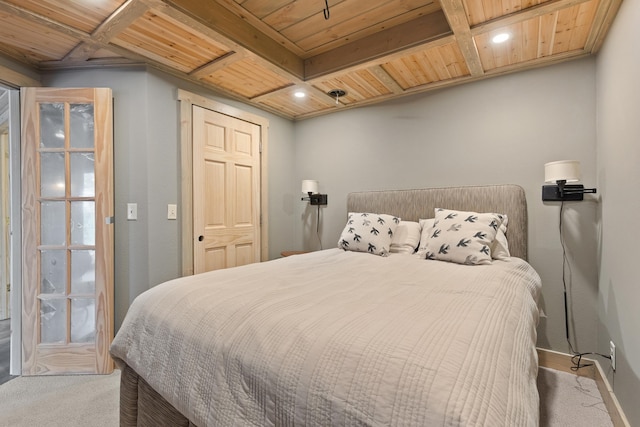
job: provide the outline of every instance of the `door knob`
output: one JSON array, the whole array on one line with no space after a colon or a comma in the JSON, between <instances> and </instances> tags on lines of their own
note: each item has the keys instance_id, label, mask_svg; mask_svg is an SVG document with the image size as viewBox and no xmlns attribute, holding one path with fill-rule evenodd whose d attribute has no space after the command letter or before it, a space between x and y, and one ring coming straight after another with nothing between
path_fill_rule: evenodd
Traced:
<instances>
[{"instance_id":1,"label":"door knob","mask_svg":"<svg viewBox=\"0 0 640 427\"><path fill-rule=\"evenodd\" d=\"M198 241L202 242L204 240L204 236L202 235L201 235L198 237Z\"/></svg>"}]
</instances>

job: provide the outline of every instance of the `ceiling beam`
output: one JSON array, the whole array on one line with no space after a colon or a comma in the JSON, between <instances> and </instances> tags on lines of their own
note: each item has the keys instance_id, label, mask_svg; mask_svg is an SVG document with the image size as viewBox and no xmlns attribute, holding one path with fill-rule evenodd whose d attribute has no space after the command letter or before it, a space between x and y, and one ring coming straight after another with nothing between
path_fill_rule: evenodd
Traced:
<instances>
[{"instance_id":1,"label":"ceiling beam","mask_svg":"<svg viewBox=\"0 0 640 427\"><path fill-rule=\"evenodd\" d=\"M472 76L480 76L484 74L484 69L482 65L477 47L474 40L464 7L462 0L440 0L441 6L445 14L458 43L459 48L464 58L468 68Z\"/></svg>"},{"instance_id":2,"label":"ceiling beam","mask_svg":"<svg viewBox=\"0 0 640 427\"><path fill-rule=\"evenodd\" d=\"M391 61L427 50L455 42L455 36L451 33L448 35L420 44L380 57L369 60L363 63L355 64L326 74L322 74L316 77L307 79L306 81L313 84L333 78L339 78L345 74L377 66L380 66Z\"/></svg>"},{"instance_id":3,"label":"ceiling beam","mask_svg":"<svg viewBox=\"0 0 640 427\"><path fill-rule=\"evenodd\" d=\"M93 35L73 28L61 23L52 20L46 17L8 3L3 0L0 0L0 10L20 17L36 24L44 26L52 30L74 38L79 41L78 45L67 54L63 60L59 61L45 61L44 64L62 64L71 63L76 65L80 64L89 57L92 53L101 48L108 48L107 41L103 41L96 39ZM139 0L130 0L114 12L111 16L120 15L123 10L133 10L127 6L133 3L140 5ZM93 33L99 32L102 25ZM133 14L131 18L138 18Z\"/></svg>"},{"instance_id":4,"label":"ceiling beam","mask_svg":"<svg viewBox=\"0 0 640 427\"><path fill-rule=\"evenodd\" d=\"M137 19L145 14L149 7L139 0L128 0L115 11L102 23L95 29L91 35L92 43L80 43L71 51L66 55L62 62L80 62L84 60L88 60L94 52L104 47L112 38L125 29Z\"/></svg>"},{"instance_id":5,"label":"ceiling beam","mask_svg":"<svg viewBox=\"0 0 640 427\"><path fill-rule=\"evenodd\" d=\"M105 21L100 24L92 34L92 38L99 43L106 44L114 37L131 25L136 20L144 15L150 8L148 5L139 0L128 0L109 16Z\"/></svg>"},{"instance_id":6,"label":"ceiling beam","mask_svg":"<svg viewBox=\"0 0 640 427\"><path fill-rule=\"evenodd\" d=\"M304 75L304 65L302 59L260 31L250 25L245 21L214 0L161 0L166 4L193 20L201 23L217 34L217 38L223 37L234 42L240 48L245 49L281 68L294 76L302 79Z\"/></svg>"},{"instance_id":7,"label":"ceiling beam","mask_svg":"<svg viewBox=\"0 0 640 427\"><path fill-rule=\"evenodd\" d=\"M256 96L249 99L253 102L261 102L268 99L281 94L290 92L295 85L289 85L284 87L276 89L272 91L262 94Z\"/></svg>"},{"instance_id":8,"label":"ceiling beam","mask_svg":"<svg viewBox=\"0 0 640 427\"><path fill-rule=\"evenodd\" d=\"M239 53L232 51L220 57L196 69L189 73L190 76L197 78L203 78L208 76L242 59L246 56L244 53Z\"/></svg>"},{"instance_id":9,"label":"ceiling beam","mask_svg":"<svg viewBox=\"0 0 640 427\"><path fill-rule=\"evenodd\" d=\"M241 5L245 1L227 0L215 0L219 3L226 7L229 11L269 37L299 57L304 57L305 51L299 47L297 45L270 26L257 16L250 12ZM266 4L273 3L273 0L269 0Z\"/></svg>"},{"instance_id":10,"label":"ceiling beam","mask_svg":"<svg viewBox=\"0 0 640 427\"><path fill-rule=\"evenodd\" d=\"M404 90L388 72L380 65L375 65L371 67L370 66L369 71L377 78L390 90L395 94L400 94L404 92Z\"/></svg>"},{"instance_id":11,"label":"ceiling beam","mask_svg":"<svg viewBox=\"0 0 640 427\"><path fill-rule=\"evenodd\" d=\"M75 62L73 63L85 61L90 58L92 54L101 48L101 46L96 44L90 43L81 42L68 53L64 57L59 63Z\"/></svg>"},{"instance_id":12,"label":"ceiling beam","mask_svg":"<svg viewBox=\"0 0 640 427\"><path fill-rule=\"evenodd\" d=\"M451 30L444 15L440 10L408 22L398 25L364 38L307 59L304 63L305 67L305 79L310 80L331 73L389 55L398 51L427 43L441 37L451 34Z\"/></svg>"}]
</instances>

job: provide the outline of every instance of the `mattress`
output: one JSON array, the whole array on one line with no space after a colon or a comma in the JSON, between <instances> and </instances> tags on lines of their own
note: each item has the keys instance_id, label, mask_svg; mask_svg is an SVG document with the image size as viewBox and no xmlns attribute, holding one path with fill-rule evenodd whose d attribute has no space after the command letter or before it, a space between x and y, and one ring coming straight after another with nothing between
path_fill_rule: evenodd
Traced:
<instances>
[{"instance_id":1,"label":"mattress","mask_svg":"<svg viewBox=\"0 0 640 427\"><path fill-rule=\"evenodd\" d=\"M177 279L150 289L135 299L110 349L118 364L129 367L196 426L271 425L375 425L538 426L536 331L540 278L528 263L516 257L486 265L470 266L420 259L413 255L393 254L388 257L332 249Z\"/></svg>"}]
</instances>

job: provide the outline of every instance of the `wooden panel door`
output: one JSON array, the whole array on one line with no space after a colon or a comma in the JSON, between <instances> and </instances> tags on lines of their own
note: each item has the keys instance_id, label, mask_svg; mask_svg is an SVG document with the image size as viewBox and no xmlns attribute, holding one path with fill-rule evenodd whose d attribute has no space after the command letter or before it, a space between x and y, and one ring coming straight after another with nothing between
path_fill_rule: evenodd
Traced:
<instances>
[{"instance_id":1,"label":"wooden panel door","mask_svg":"<svg viewBox=\"0 0 640 427\"><path fill-rule=\"evenodd\" d=\"M260 127L255 124L200 107L193 106L193 169L194 261L194 273L198 273L247 264L260 261Z\"/></svg>"},{"instance_id":2,"label":"wooden panel door","mask_svg":"<svg viewBox=\"0 0 640 427\"><path fill-rule=\"evenodd\" d=\"M21 91L22 125L22 182L23 252L22 375L36 375L78 373L110 373L114 368L108 352L113 336L113 206L112 117L112 97L110 89L72 89L26 88Z\"/></svg>"}]
</instances>

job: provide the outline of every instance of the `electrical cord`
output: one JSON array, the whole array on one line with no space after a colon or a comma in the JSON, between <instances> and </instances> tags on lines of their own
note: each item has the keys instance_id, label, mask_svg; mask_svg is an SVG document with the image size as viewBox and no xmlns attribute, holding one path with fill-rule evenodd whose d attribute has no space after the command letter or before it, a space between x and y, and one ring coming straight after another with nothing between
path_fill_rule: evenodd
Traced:
<instances>
[{"instance_id":1,"label":"electrical cord","mask_svg":"<svg viewBox=\"0 0 640 427\"><path fill-rule=\"evenodd\" d=\"M318 205L317 210L317 216L316 229L316 233L320 246L320 250L322 250L323 249L322 244L322 242L319 230L320 218L320 205Z\"/></svg>"},{"instance_id":2,"label":"electrical cord","mask_svg":"<svg viewBox=\"0 0 640 427\"><path fill-rule=\"evenodd\" d=\"M566 274L567 267L569 272L569 281L572 280L571 266L567 257L565 243L563 233L563 221L564 201L561 201L559 224L559 232L563 258L562 269L562 278L564 297L565 330L566 334L566 339L570 350L572 365L571 370L576 371L579 369L593 365L593 363L582 363L582 357L586 355L596 355L610 360L611 356L593 352L588 352L580 353L575 351L570 339L569 328L568 298L567 291Z\"/></svg>"}]
</instances>

